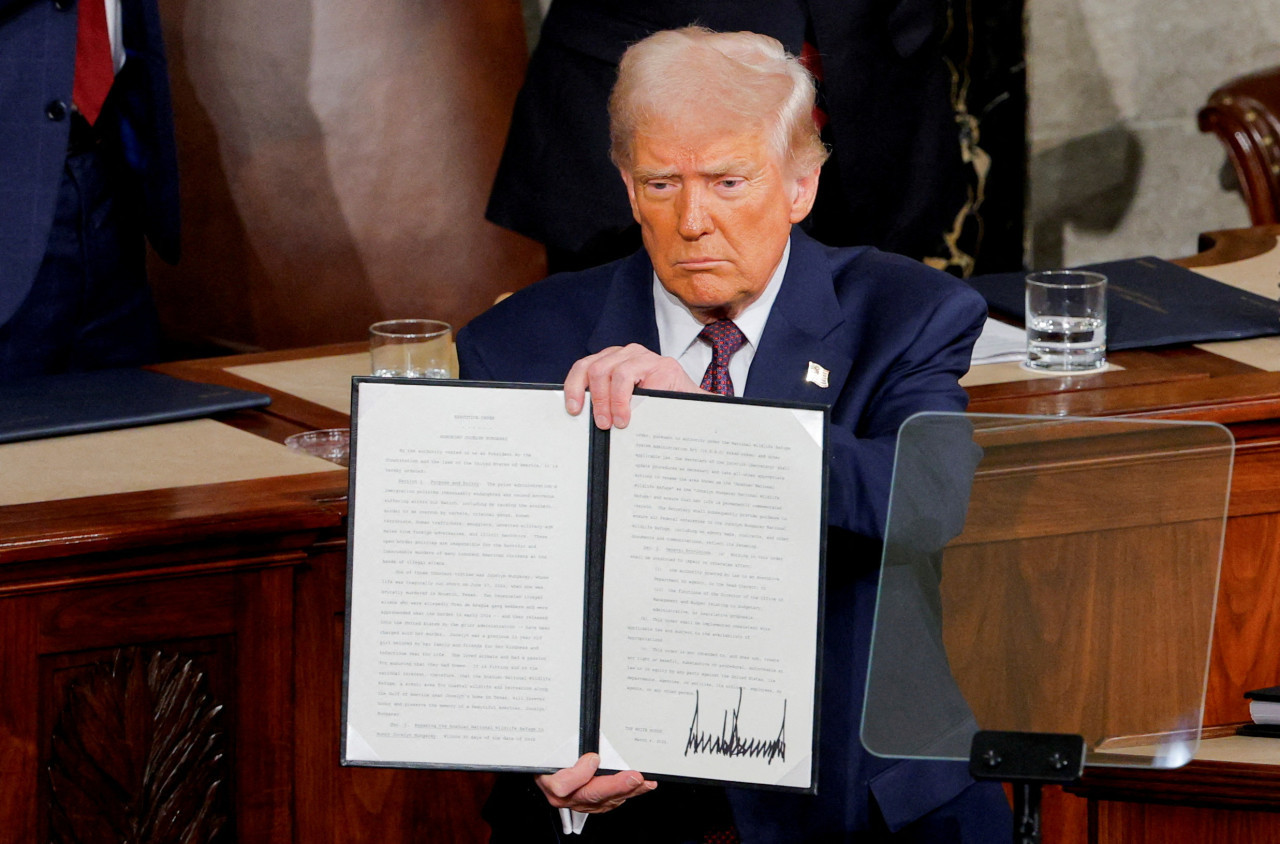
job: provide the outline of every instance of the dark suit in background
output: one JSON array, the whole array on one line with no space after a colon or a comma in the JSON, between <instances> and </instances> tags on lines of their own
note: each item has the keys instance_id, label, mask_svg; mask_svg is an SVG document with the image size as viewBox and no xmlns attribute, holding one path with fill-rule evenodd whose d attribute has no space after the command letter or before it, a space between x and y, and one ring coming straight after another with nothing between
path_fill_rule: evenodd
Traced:
<instances>
[{"instance_id":1,"label":"dark suit in background","mask_svg":"<svg viewBox=\"0 0 1280 844\"><path fill-rule=\"evenodd\" d=\"M748 375L745 397L822 403L831 406L827 605L825 612L818 797L733 789L726 794L745 844L848 841L975 842L1002 844L1011 837L1009 811L998 785L972 783L965 764L889 760L873 757L860 746L859 729L879 564L897 432L906 417L923 410L963 411L968 399L956 381L968 369L970 352L987 312L983 300L958 282L909 260L865 248L828 249L793 228L791 258ZM574 361L609 346L639 343L659 352L652 294L652 265L644 252L586 272L554 276L516 293L458 332L458 354L463 379L561 383ZM697 842L705 818L724 809L717 789L693 791L668 782L611 812L589 818L583 838L565 837L565 842ZM557 841L559 824L529 776L504 778L485 813L494 829L494 843ZM804 380L810 360L831 371L826 390Z\"/></svg>"},{"instance_id":2,"label":"dark suit in background","mask_svg":"<svg viewBox=\"0 0 1280 844\"><path fill-rule=\"evenodd\" d=\"M961 158L960 128L951 104L951 76L938 48L948 6L944 0L668 0L633 4L621 0L555 0L550 7L513 113L512 124L486 214L489 220L546 244L552 269L583 269L630 253L640 246L623 186L609 158L607 101L624 48L655 31L697 23L717 31L754 31L775 37L796 56L807 38L817 48L822 64L821 102L830 118L822 137L832 150L806 231L829 245L870 245L916 258L948 254L941 241L967 198L967 167Z\"/></svg>"},{"instance_id":3,"label":"dark suit in background","mask_svg":"<svg viewBox=\"0 0 1280 844\"><path fill-rule=\"evenodd\" d=\"M155 357L160 334L145 276L144 234L163 258L175 262L178 254L177 166L170 92L156 0L123 0L121 36L127 56L94 128L71 110L77 23L76 0L0 0L0 378L140 363Z\"/></svg>"}]
</instances>

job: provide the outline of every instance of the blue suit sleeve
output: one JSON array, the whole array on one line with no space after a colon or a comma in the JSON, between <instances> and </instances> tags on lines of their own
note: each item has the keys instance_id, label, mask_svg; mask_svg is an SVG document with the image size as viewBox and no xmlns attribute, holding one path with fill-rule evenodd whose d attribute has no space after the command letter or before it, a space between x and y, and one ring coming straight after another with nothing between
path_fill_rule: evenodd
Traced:
<instances>
[{"instance_id":1,"label":"blue suit sleeve","mask_svg":"<svg viewBox=\"0 0 1280 844\"><path fill-rule=\"evenodd\" d=\"M494 379L489 369L483 361L478 348L473 341L472 334L468 327L461 328L456 337L456 348L459 365L459 378L466 380L488 381Z\"/></svg>"},{"instance_id":2,"label":"blue suit sleeve","mask_svg":"<svg viewBox=\"0 0 1280 844\"><path fill-rule=\"evenodd\" d=\"M957 382L969 369L972 350L986 317L986 305L977 293L965 289L961 295L943 298L919 324L919 328L911 342L887 370L867 410L855 426L834 421L829 431L831 439L829 474L828 524L876 539L884 538L895 451L899 428L913 414L925 411L965 411L968 396Z\"/></svg>"}]
</instances>

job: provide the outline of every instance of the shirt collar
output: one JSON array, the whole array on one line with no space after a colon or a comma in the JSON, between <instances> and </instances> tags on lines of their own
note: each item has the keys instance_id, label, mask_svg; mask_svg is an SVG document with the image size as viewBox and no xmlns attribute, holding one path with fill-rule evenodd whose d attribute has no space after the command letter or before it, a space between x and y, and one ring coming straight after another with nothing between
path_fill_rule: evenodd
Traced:
<instances>
[{"instance_id":1,"label":"shirt collar","mask_svg":"<svg viewBox=\"0 0 1280 844\"><path fill-rule=\"evenodd\" d=\"M652 276L653 294L661 354L678 358L693 344L704 326L683 303L662 285L655 271ZM761 295L734 318L734 322L743 333L748 343L754 348L758 346L773 303L777 295L789 261L790 241L789 236L780 260Z\"/></svg>"}]
</instances>

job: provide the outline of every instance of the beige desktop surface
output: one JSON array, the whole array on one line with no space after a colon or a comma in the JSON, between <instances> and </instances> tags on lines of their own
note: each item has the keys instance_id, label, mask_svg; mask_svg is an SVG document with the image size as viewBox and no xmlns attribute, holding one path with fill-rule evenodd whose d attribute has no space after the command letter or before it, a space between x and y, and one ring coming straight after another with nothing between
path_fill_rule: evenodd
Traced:
<instances>
[{"instance_id":1,"label":"beige desktop surface","mask_svg":"<svg viewBox=\"0 0 1280 844\"><path fill-rule=\"evenodd\" d=\"M1193 268L1193 271L1224 283L1259 295L1274 300L1280 295L1280 243L1266 252L1249 258L1218 265Z\"/></svg>"},{"instance_id":2,"label":"beige desktop surface","mask_svg":"<svg viewBox=\"0 0 1280 844\"><path fill-rule=\"evenodd\" d=\"M4 444L0 445L0 505L9 505L329 471L340 469L336 464L291 451L283 445L209 419L196 420Z\"/></svg>"},{"instance_id":3,"label":"beige desktop surface","mask_svg":"<svg viewBox=\"0 0 1280 844\"><path fill-rule=\"evenodd\" d=\"M964 387L1048 378L1070 377L1068 373L1034 371L1024 368L1017 362L998 363L974 365L960 380L960 385ZM1094 375L1109 371L1119 371L1124 369L1113 363L1108 363L1104 368L1081 374Z\"/></svg>"},{"instance_id":4,"label":"beige desktop surface","mask_svg":"<svg viewBox=\"0 0 1280 844\"><path fill-rule=\"evenodd\" d=\"M343 413L350 413L351 379L355 375L370 375L370 358L367 351L353 354L335 355L286 361L229 367L226 371L263 385Z\"/></svg>"},{"instance_id":5,"label":"beige desktop surface","mask_svg":"<svg viewBox=\"0 0 1280 844\"><path fill-rule=\"evenodd\" d=\"M1254 764L1280 765L1280 739L1266 737L1233 735L1202 740L1194 757L1198 761L1215 761Z\"/></svg>"},{"instance_id":6,"label":"beige desktop surface","mask_svg":"<svg viewBox=\"0 0 1280 844\"><path fill-rule=\"evenodd\" d=\"M1280 298L1280 244L1267 252L1250 258L1216 266L1193 268L1196 272L1219 281L1273 300ZM1198 344L1197 348L1267 371L1280 371L1280 335L1243 340Z\"/></svg>"},{"instance_id":7,"label":"beige desktop surface","mask_svg":"<svg viewBox=\"0 0 1280 844\"><path fill-rule=\"evenodd\" d=\"M1232 735L1202 738L1193 757L1194 761L1205 761L1252 764L1280 765L1280 739L1267 737ZM1108 748L1106 752L1122 755L1152 756L1156 754L1156 748L1151 745L1135 745L1137 746Z\"/></svg>"}]
</instances>

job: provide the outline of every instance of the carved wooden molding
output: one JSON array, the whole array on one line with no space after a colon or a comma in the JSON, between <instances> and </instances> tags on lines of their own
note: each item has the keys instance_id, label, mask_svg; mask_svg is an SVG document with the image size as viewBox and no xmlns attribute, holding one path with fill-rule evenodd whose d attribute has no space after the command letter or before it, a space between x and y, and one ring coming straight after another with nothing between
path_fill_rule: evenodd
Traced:
<instances>
[{"instance_id":1,"label":"carved wooden molding","mask_svg":"<svg viewBox=\"0 0 1280 844\"><path fill-rule=\"evenodd\" d=\"M1233 79L1212 93L1197 117L1201 131L1214 133L1225 147L1254 226L1280 223L1280 92L1280 67L1273 67Z\"/></svg>"},{"instance_id":2,"label":"carved wooden molding","mask_svg":"<svg viewBox=\"0 0 1280 844\"><path fill-rule=\"evenodd\" d=\"M231 776L224 750L223 707L208 694L205 677L188 657L135 647L117 650L110 661L91 667L69 687L54 725L48 773L51 793L49 812L50 841L56 844L206 844L223 840L222 831L230 827L226 800L218 793Z\"/></svg>"}]
</instances>

